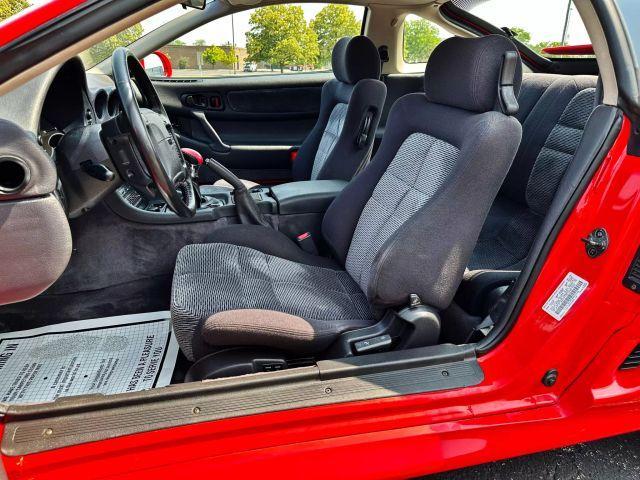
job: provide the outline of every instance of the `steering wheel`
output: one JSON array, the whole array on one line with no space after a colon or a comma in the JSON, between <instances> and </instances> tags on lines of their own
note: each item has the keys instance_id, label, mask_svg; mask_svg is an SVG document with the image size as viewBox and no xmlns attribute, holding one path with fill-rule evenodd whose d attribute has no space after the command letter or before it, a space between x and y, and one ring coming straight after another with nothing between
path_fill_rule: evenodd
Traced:
<instances>
[{"instance_id":1,"label":"steering wheel","mask_svg":"<svg viewBox=\"0 0 640 480\"><path fill-rule=\"evenodd\" d=\"M135 180L130 183L145 195L155 195L156 189L171 210L181 217L194 217L196 210L196 196L189 169L180 149L172 126L156 91L140 62L130 50L120 47L114 51L112 58L112 67L115 84L122 106L122 110L128 122L128 132L132 140L134 150L138 153L146 168L136 168L134 174ZM134 80L144 106L140 107L133 84ZM149 185L155 186L155 189L149 189Z\"/></svg>"}]
</instances>

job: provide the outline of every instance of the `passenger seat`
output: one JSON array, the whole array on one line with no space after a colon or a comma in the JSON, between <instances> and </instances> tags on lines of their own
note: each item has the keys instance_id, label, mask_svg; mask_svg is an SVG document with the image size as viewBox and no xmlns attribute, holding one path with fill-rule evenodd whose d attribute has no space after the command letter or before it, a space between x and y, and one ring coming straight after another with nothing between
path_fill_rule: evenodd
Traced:
<instances>
[{"instance_id":1,"label":"passenger seat","mask_svg":"<svg viewBox=\"0 0 640 480\"><path fill-rule=\"evenodd\" d=\"M582 137L589 116L599 102L597 90L597 76L567 76L544 74L525 74L519 99L521 109L517 117L523 125L523 138L514 162L486 220L468 267L467 273L455 301L470 313L478 314L489 293L497 285L516 278L526 259L563 176L572 160Z\"/></svg>"}]
</instances>

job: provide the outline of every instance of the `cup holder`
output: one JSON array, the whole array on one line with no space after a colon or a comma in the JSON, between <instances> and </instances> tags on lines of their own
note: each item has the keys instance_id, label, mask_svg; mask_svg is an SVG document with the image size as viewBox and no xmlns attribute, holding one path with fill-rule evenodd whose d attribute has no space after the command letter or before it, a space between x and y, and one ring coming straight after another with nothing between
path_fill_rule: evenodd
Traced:
<instances>
[{"instance_id":1,"label":"cup holder","mask_svg":"<svg viewBox=\"0 0 640 480\"><path fill-rule=\"evenodd\" d=\"M25 187L29 180L30 174L28 168L23 161L12 157L2 157L0 160L0 194L11 194L16 193Z\"/></svg>"}]
</instances>

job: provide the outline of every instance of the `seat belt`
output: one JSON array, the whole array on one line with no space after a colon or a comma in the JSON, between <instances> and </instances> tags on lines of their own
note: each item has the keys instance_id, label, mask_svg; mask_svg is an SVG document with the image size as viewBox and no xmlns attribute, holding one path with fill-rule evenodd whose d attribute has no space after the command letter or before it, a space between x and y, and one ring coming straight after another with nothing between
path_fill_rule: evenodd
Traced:
<instances>
[{"instance_id":1,"label":"seat belt","mask_svg":"<svg viewBox=\"0 0 640 480\"><path fill-rule=\"evenodd\" d=\"M369 137L374 114L374 113L370 108L365 114L357 137L356 144L360 150L361 149L364 148L367 144Z\"/></svg>"}]
</instances>

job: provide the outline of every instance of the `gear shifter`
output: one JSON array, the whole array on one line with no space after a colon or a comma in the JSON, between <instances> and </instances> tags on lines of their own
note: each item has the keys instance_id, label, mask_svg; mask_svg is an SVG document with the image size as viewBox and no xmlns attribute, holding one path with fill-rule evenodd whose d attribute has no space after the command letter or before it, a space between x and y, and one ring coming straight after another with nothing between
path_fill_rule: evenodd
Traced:
<instances>
[{"instance_id":1,"label":"gear shifter","mask_svg":"<svg viewBox=\"0 0 640 480\"><path fill-rule=\"evenodd\" d=\"M198 171L204 162L202 155L194 149L186 148L180 148L186 162L189 164L189 171L194 188L196 198L197 208L200 208L203 204L205 202L198 183Z\"/></svg>"},{"instance_id":2,"label":"gear shifter","mask_svg":"<svg viewBox=\"0 0 640 480\"><path fill-rule=\"evenodd\" d=\"M207 201L201 193L197 182L198 170L204 164L215 173L233 186L236 206L241 222L247 224L256 224L269 227L268 223L260 212L258 207L250 192L238 177L220 163L213 159L204 159L202 155L195 150L188 148L181 148L184 158L190 166L190 171L196 193L198 208L202 206L210 206L211 204L207 205Z\"/></svg>"},{"instance_id":3,"label":"gear shifter","mask_svg":"<svg viewBox=\"0 0 640 480\"><path fill-rule=\"evenodd\" d=\"M217 161L213 159L208 158L204 160L204 164L209 168L217 175L227 181L233 188L233 194L238 215L242 224L246 224L261 225L267 227L271 227L262 214L251 193L240 179L228 169Z\"/></svg>"}]
</instances>

